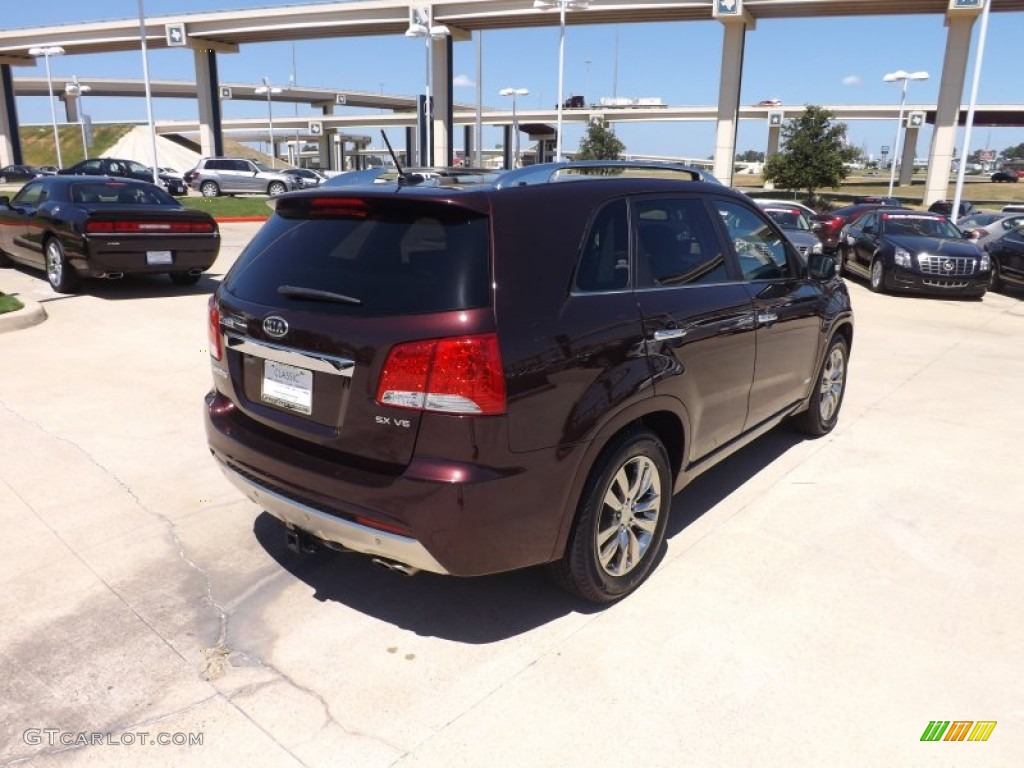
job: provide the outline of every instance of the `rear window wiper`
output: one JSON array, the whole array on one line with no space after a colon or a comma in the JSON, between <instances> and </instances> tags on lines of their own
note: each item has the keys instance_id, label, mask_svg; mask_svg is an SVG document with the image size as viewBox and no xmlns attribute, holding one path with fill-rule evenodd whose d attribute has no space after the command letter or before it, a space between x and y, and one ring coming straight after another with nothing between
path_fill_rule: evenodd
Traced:
<instances>
[{"instance_id":1,"label":"rear window wiper","mask_svg":"<svg viewBox=\"0 0 1024 768\"><path fill-rule=\"evenodd\" d=\"M277 294L290 298L297 298L331 302L355 305L363 305L362 300L357 298L338 293L317 289L297 286L285 285L280 285L277 290Z\"/></svg>"}]
</instances>

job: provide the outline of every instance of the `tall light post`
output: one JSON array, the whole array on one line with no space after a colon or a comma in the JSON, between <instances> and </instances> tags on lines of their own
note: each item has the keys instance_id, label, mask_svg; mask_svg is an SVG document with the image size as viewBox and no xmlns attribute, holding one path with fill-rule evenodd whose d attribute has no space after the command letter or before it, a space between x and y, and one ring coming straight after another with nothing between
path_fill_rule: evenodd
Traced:
<instances>
[{"instance_id":1,"label":"tall light post","mask_svg":"<svg viewBox=\"0 0 1024 768\"><path fill-rule=\"evenodd\" d=\"M29 55L37 58L41 56L45 61L45 65L48 87L52 124L54 136L57 164L58 167L62 167L62 161L53 92L50 64L50 57L65 54L64 48L60 46L33 46L28 51Z\"/></svg>"},{"instance_id":2,"label":"tall light post","mask_svg":"<svg viewBox=\"0 0 1024 768\"><path fill-rule=\"evenodd\" d=\"M897 128L892 150L891 171L888 192L888 196L893 196L897 159L901 154L900 138L903 130L903 118L907 92L908 82L912 80L926 80L930 77L927 72L921 71L910 73L902 70L883 75L883 82L902 82L901 97Z\"/></svg>"},{"instance_id":3,"label":"tall light post","mask_svg":"<svg viewBox=\"0 0 1024 768\"><path fill-rule=\"evenodd\" d=\"M77 109L82 138L83 150L83 155L84 159L89 159L87 138L84 120L85 115L84 112L82 96L91 91L91 86L79 83L76 75L74 75L71 83L65 83L65 93L77 97Z\"/></svg>"},{"instance_id":4,"label":"tall light post","mask_svg":"<svg viewBox=\"0 0 1024 768\"><path fill-rule=\"evenodd\" d=\"M153 114L152 99L152 92L148 66L148 58L147 37L145 25L145 16L143 0L138 0L137 4L138 10L140 41L147 115L147 121L150 137L152 184L160 185L155 126Z\"/></svg>"},{"instance_id":5,"label":"tall light post","mask_svg":"<svg viewBox=\"0 0 1024 768\"><path fill-rule=\"evenodd\" d=\"M565 19L567 10L584 10L589 8L590 0L534 0L533 8L542 10L558 9L560 14L560 28L558 80L557 124L556 147L556 161L563 160L562 149L563 109L564 57L565 29Z\"/></svg>"},{"instance_id":6,"label":"tall light post","mask_svg":"<svg viewBox=\"0 0 1024 768\"><path fill-rule=\"evenodd\" d=\"M272 111L272 95L281 94L283 89L271 86L268 76L262 78L263 85L259 86L254 89L254 94L259 95L265 94L267 98L268 112L269 136L271 161L272 168L276 168L276 155L274 143L274 133Z\"/></svg>"},{"instance_id":7,"label":"tall light post","mask_svg":"<svg viewBox=\"0 0 1024 768\"><path fill-rule=\"evenodd\" d=\"M512 127L514 143L513 156L513 167L519 167L520 161L520 141L517 116L517 97L529 95L529 90L524 88L504 88L499 91L499 95L512 97Z\"/></svg>"},{"instance_id":8,"label":"tall light post","mask_svg":"<svg viewBox=\"0 0 1024 768\"><path fill-rule=\"evenodd\" d=\"M434 154L433 139L433 107L432 103L433 69L432 41L444 39L450 35L450 29L444 24L432 24L432 6L418 6L410 9L411 14L409 26L405 33L405 37L416 38L424 38L426 46L426 72L424 119L425 123L425 147L421 154L421 163L427 167L432 167Z\"/></svg>"}]
</instances>

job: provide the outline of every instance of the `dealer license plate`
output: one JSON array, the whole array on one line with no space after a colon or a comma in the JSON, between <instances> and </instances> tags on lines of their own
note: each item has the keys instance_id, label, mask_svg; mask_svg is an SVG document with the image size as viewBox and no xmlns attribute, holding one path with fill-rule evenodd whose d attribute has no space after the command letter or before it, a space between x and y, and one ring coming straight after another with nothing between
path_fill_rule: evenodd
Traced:
<instances>
[{"instance_id":1,"label":"dealer license plate","mask_svg":"<svg viewBox=\"0 0 1024 768\"><path fill-rule=\"evenodd\" d=\"M157 265L172 264L173 260L172 255L172 251L168 250L164 250L160 251L147 251L146 254L147 265Z\"/></svg>"},{"instance_id":2,"label":"dealer license plate","mask_svg":"<svg viewBox=\"0 0 1024 768\"><path fill-rule=\"evenodd\" d=\"M313 379L313 371L265 359L261 396L263 401L283 408L307 415L311 415Z\"/></svg>"}]
</instances>

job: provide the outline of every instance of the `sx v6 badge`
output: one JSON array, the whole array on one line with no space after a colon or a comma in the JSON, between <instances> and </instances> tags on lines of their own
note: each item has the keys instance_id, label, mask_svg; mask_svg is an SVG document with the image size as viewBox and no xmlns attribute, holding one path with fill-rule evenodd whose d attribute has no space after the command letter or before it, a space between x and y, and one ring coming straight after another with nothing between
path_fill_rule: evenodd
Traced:
<instances>
[{"instance_id":1,"label":"sx v6 badge","mask_svg":"<svg viewBox=\"0 0 1024 768\"><path fill-rule=\"evenodd\" d=\"M408 419L393 419L389 417L380 416L376 416L375 420L378 425L390 425L394 427L404 428L408 428L412 425Z\"/></svg>"}]
</instances>

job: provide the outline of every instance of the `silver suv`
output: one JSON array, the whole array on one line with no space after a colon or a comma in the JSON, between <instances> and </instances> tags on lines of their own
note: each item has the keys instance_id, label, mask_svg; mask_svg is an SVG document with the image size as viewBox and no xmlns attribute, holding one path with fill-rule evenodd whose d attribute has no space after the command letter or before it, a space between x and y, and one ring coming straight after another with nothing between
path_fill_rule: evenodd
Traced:
<instances>
[{"instance_id":1,"label":"silver suv","mask_svg":"<svg viewBox=\"0 0 1024 768\"><path fill-rule=\"evenodd\" d=\"M295 176L271 169L259 162L241 158L208 158L202 158L190 173L190 185L206 197L214 197L224 194L265 194L274 196L300 188Z\"/></svg>"}]
</instances>

